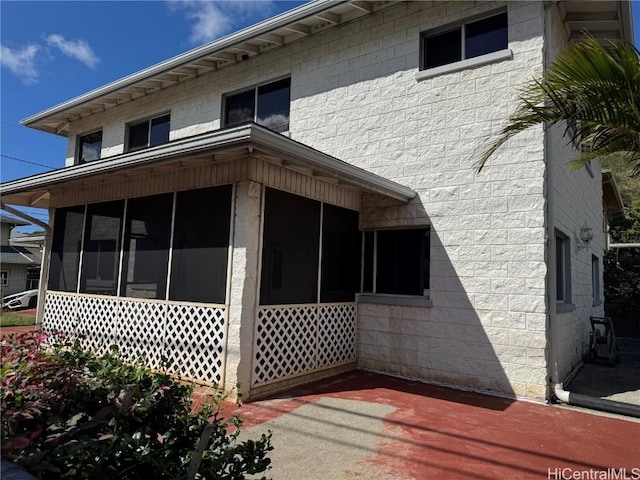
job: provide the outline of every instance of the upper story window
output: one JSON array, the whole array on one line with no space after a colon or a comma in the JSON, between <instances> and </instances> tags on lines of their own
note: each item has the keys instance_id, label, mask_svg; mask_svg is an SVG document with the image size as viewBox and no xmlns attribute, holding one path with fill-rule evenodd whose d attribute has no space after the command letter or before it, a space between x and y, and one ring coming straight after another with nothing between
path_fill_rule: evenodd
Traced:
<instances>
[{"instance_id":1,"label":"upper story window","mask_svg":"<svg viewBox=\"0 0 640 480\"><path fill-rule=\"evenodd\" d=\"M128 124L128 136L127 151L133 151L169 142L170 120L170 114L163 114L163 115Z\"/></svg>"},{"instance_id":2,"label":"upper story window","mask_svg":"<svg viewBox=\"0 0 640 480\"><path fill-rule=\"evenodd\" d=\"M291 78L286 78L236 93L226 95L224 99L224 126L229 127L248 122L255 122L277 132L285 132L289 130L290 105L290 94Z\"/></svg>"},{"instance_id":3,"label":"upper story window","mask_svg":"<svg viewBox=\"0 0 640 480\"><path fill-rule=\"evenodd\" d=\"M101 158L102 142L102 129L79 137L78 158L78 163L83 163L100 159Z\"/></svg>"},{"instance_id":4,"label":"upper story window","mask_svg":"<svg viewBox=\"0 0 640 480\"><path fill-rule=\"evenodd\" d=\"M507 11L491 16L429 32L422 35L422 49L421 70L434 68L508 49L508 30Z\"/></svg>"}]
</instances>

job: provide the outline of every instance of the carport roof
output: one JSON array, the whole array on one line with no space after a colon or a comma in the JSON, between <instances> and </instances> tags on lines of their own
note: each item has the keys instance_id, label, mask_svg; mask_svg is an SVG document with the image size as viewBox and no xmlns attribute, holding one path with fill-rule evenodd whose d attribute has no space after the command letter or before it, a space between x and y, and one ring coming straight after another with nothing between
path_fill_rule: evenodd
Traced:
<instances>
[{"instance_id":1,"label":"carport roof","mask_svg":"<svg viewBox=\"0 0 640 480\"><path fill-rule=\"evenodd\" d=\"M118 155L87 163L63 168L37 175L11 181L0 184L0 194L3 204L44 208L48 208L51 189L56 187L123 170L132 171L138 168L180 162L184 165L191 161L200 161L204 158L216 161L231 153L261 154L277 160L280 165L299 171L307 175L337 183L359 187L363 190L407 202L417 195L414 191L407 187L350 164L254 123L220 130L186 138L175 140L165 144L140 151Z\"/></svg>"}]
</instances>

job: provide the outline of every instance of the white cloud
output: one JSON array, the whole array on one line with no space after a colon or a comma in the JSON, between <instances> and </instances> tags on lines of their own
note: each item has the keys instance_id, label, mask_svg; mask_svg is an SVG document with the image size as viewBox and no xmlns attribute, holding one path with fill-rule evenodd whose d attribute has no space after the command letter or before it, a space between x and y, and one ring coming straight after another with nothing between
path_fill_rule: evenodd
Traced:
<instances>
[{"instance_id":1,"label":"white cloud","mask_svg":"<svg viewBox=\"0 0 640 480\"><path fill-rule=\"evenodd\" d=\"M185 17L192 23L190 41L194 43L205 43L220 37L235 30L248 21L257 21L270 15L273 9L273 4L271 0L249 1L233 1L229 2L223 1L179 0L168 0L169 7L174 10L181 10L185 12Z\"/></svg>"},{"instance_id":2,"label":"white cloud","mask_svg":"<svg viewBox=\"0 0 640 480\"><path fill-rule=\"evenodd\" d=\"M45 38L48 44L49 45L58 48L62 53L83 63L91 68L95 68L100 61L91 48L88 43L83 40L66 40L61 34L51 34Z\"/></svg>"},{"instance_id":3,"label":"white cloud","mask_svg":"<svg viewBox=\"0 0 640 480\"><path fill-rule=\"evenodd\" d=\"M38 45L31 44L13 49L0 44L0 63L16 75L22 78L23 83L28 84L33 84L37 83L39 73L36 64L36 56L41 48Z\"/></svg>"}]
</instances>

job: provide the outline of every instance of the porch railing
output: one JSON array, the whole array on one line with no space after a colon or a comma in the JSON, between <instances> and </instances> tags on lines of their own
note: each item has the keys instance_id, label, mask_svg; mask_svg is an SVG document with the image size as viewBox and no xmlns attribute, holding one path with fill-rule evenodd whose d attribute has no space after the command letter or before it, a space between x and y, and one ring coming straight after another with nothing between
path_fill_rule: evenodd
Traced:
<instances>
[{"instance_id":1,"label":"porch railing","mask_svg":"<svg viewBox=\"0 0 640 480\"><path fill-rule=\"evenodd\" d=\"M259 306L255 332L254 361L252 384L256 387L295 377L332 367L356 362L356 303L332 303L322 304Z\"/></svg>"},{"instance_id":2,"label":"porch railing","mask_svg":"<svg viewBox=\"0 0 640 480\"><path fill-rule=\"evenodd\" d=\"M226 307L222 305L207 305L155 300L111 297L59 292L47 292L42 323L43 330L47 332L63 332L78 338L82 346L99 354L105 354L113 345L117 345L121 354L128 360L142 359L147 366L156 369L165 369L168 373L204 383L222 385L226 348L225 335Z\"/></svg>"}]
</instances>

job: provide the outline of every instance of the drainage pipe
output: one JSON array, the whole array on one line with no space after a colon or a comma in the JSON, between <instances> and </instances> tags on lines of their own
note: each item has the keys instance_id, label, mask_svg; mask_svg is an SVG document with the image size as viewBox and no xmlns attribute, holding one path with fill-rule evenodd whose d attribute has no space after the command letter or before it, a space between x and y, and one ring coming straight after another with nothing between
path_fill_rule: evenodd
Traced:
<instances>
[{"instance_id":1,"label":"drainage pipe","mask_svg":"<svg viewBox=\"0 0 640 480\"><path fill-rule=\"evenodd\" d=\"M586 395L574 393L564 390L562 382L554 385L554 392L557 399L564 403L571 405L593 409L616 414L640 418L640 406Z\"/></svg>"}]
</instances>

